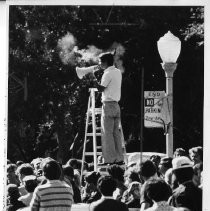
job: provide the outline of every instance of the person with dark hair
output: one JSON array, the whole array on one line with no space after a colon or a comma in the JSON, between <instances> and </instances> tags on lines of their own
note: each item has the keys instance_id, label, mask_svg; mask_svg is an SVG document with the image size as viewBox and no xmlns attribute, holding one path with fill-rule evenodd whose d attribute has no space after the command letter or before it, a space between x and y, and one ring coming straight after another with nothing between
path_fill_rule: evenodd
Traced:
<instances>
[{"instance_id":1,"label":"person with dark hair","mask_svg":"<svg viewBox=\"0 0 210 211\"><path fill-rule=\"evenodd\" d=\"M186 156L187 155L186 151L182 148L177 148L174 152L173 156L174 158L182 156Z\"/></svg>"},{"instance_id":2,"label":"person with dark hair","mask_svg":"<svg viewBox=\"0 0 210 211\"><path fill-rule=\"evenodd\" d=\"M102 195L101 199L100 199L97 201L90 204L90 211L128 211L128 210L127 206L123 203L114 199L113 197L113 193L115 190L117 186L117 184L115 180L110 176L102 176L98 181L98 182L97 186L100 191Z\"/></svg>"},{"instance_id":3,"label":"person with dark hair","mask_svg":"<svg viewBox=\"0 0 210 211\"><path fill-rule=\"evenodd\" d=\"M122 146L121 136L119 128L120 122L120 108L118 102L121 97L121 91L122 75L121 70L117 69L114 65L114 58L113 54L108 52L109 53L104 53L99 56L99 65L104 71L101 81L101 84L98 83L93 73L90 73L95 87L102 93L102 114L101 118L102 134L102 155L104 159L104 164L111 164L115 163L120 165L124 163L123 149Z\"/></svg>"},{"instance_id":4,"label":"person with dark hair","mask_svg":"<svg viewBox=\"0 0 210 211\"><path fill-rule=\"evenodd\" d=\"M114 198L117 200L121 200L124 192L125 190L126 192L127 188L124 184L124 169L122 168L118 165L114 164L115 165L109 166L108 171L109 175L113 177L113 179L115 179L117 183L117 187L115 192L114 193Z\"/></svg>"},{"instance_id":5,"label":"person with dark hair","mask_svg":"<svg viewBox=\"0 0 210 211\"><path fill-rule=\"evenodd\" d=\"M73 201L73 192L71 187L65 182L60 180L62 171L60 164L56 161L52 159L46 159L42 165L43 174L46 178L47 179L47 183L42 185L37 186L35 190L34 191L30 206L31 211L44 210L56 210L69 211L71 208Z\"/></svg>"},{"instance_id":6,"label":"person with dark hair","mask_svg":"<svg viewBox=\"0 0 210 211\"><path fill-rule=\"evenodd\" d=\"M7 205L6 210L9 211L15 211L20 208L25 207L25 205L20 201L18 201L18 199L20 196L20 195L17 185L13 184L9 184L8 186L7 184Z\"/></svg>"},{"instance_id":7,"label":"person with dark hair","mask_svg":"<svg viewBox=\"0 0 210 211\"><path fill-rule=\"evenodd\" d=\"M33 193L38 184L37 180L35 175L31 175L29 176L25 176L23 180L23 182L24 186L28 193L28 194L25 195L20 197L19 198L18 200L23 202L26 206L29 206L30 204L31 198L32 200Z\"/></svg>"},{"instance_id":8,"label":"person with dark hair","mask_svg":"<svg viewBox=\"0 0 210 211\"><path fill-rule=\"evenodd\" d=\"M10 163L12 164L7 164L7 184L17 184L15 185L19 186L20 182L19 183L18 176L16 175L17 165L15 164Z\"/></svg>"},{"instance_id":9,"label":"person with dark hair","mask_svg":"<svg viewBox=\"0 0 210 211\"><path fill-rule=\"evenodd\" d=\"M80 190L78 186L76 185L74 175L74 169L70 166L63 166L64 181L70 186L72 187L74 195L73 193L74 204L75 203L80 203L82 202L81 197Z\"/></svg>"},{"instance_id":10,"label":"person with dark hair","mask_svg":"<svg viewBox=\"0 0 210 211\"><path fill-rule=\"evenodd\" d=\"M174 158L172 162L173 169L173 173L175 176L179 186L174 190L172 195L169 200L169 204L175 207L185 207L191 210L192 211L201 211L202 209L202 190L194 185L193 180L192 182L193 174L193 164L188 157L182 156L180 157Z\"/></svg>"},{"instance_id":11,"label":"person with dark hair","mask_svg":"<svg viewBox=\"0 0 210 211\"><path fill-rule=\"evenodd\" d=\"M34 170L32 166L28 163L24 163L22 164L17 168L16 173L18 176L20 182L20 186L18 188L21 195L25 195L29 192L27 192L23 183L23 180L25 176L34 175Z\"/></svg>"},{"instance_id":12,"label":"person with dark hair","mask_svg":"<svg viewBox=\"0 0 210 211\"><path fill-rule=\"evenodd\" d=\"M97 187L97 184L98 180L100 177L101 176L99 172L91 171L93 172L88 172L85 176L86 185L85 185L83 194L82 199L83 202L86 203L90 203L94 201L96 201L101 198L101 194Z\"/></svg>"},{"instance_id":13,"label":"person with dark hair","mask_svg":"<svg viewBox=\"0 0 210 211\"><path fill-rule=\"evenodd\" d=\"M153 201L153 206L147 209L147 211L174 211L176 210L175 207L168 205L167 201L172 194L172 191L170 187L164 180L160 179L151 179L153 180L148 180L145 184L145 189L149 198Z\"/></svg>"},{"instance_id":14,"label":"person with dark hair","mask_svg":"<svg viewBox=\"0 0 210 211\"><path fill-rule=\"evenodd\" d=\"M202 163L203 161L203 148L199 146L198 147L194 147L190 149L189 150L189 154L191 161L192 159L193 165L199 164L197 163Z\"/></svg>"},{"instance_id":15,"label":"person with dark hair","mask_svg":"<svg viewBox=\"0 0 210 211\"><path fill-rule=\"evenodd\" d=\"M20 160L16 162L17 167L18 167L23 164L25 163L21 160Z\"/></svg>"},{"instance_id":16,"label":"person with dark hair","mask_svg":"<svg viewBox=\"0 0 210 211\"><path fill-rule=\"evenodd\" d=\"M166 171L171 168L172 168L172 158L170 157L163 157L163 159L162 157L158 167L161 177L164 179Z\"/></svg>"},{"instance_id":17,"label":"person with dark hair","mask_svg":"<svg viewBox=\"0 0 210 211\"><path fill-rule=\"evenodd\" d=\"M140 164L140 168L139 172L140 176L143 180L145 184L145 182L152 179L156 179L158 178L157 173L157 169L154 163L150 160L146 160L146 161ZM140 200L141 208L140 210L142 211L152 206L153 204L152 200L149 197L148 199L147 191L144 183L143 185L141 189L141 193Z\"/></svg>"}]
</instances>

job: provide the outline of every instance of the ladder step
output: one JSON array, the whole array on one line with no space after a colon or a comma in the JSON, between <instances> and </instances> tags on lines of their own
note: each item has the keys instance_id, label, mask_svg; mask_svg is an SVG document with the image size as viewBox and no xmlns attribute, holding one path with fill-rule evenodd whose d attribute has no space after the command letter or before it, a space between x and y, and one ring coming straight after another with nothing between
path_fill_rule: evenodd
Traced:
<instances>
[{"instance_id":1,"label":"ladder step","mask_svg":"<svg viewBox=\"0 0 210 211\"><path fill-rule=\"evenodd\" d=\"M93 152L85 152L85 155L88 156L93 156L95 154ZM96 154L98 155L102 155L102 152L97 152Z\"/></svg>"},{"instance_id":2,"label":"ladder step","mask_svg":"<svg viewBox=\"0 0 210 211\"><path fill-rule=\"evenodd\" d=\"M97 149L102 149L102 146L97 146Z\"/></svg>"},{"instance_id":3,"label":"ladder step","mask_svg":"<svg viewBox=\"0 0 210 211\"><path fill-rule=\"evenodd\" d=\"M93 133L87 133L87 136L93 136ZM96 133L96 136L101 136L101 133Z\"/></svg>"}]
</instances>

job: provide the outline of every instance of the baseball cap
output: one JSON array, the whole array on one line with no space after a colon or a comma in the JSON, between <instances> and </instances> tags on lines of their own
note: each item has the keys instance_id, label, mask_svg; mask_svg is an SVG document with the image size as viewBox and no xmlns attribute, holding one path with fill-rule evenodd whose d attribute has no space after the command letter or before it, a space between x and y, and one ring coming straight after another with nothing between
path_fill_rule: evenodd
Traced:
<instances>
[{"instance_id":1,"label":"baseball cap","mask_svg":"<svg viewBox=\"0 0 210 211\"><path fill-rule=\"evenodd\" d=\"M193 167L193 164L189 158L185 156L179 156L181 157L177 157L172 160L172 164L173 170L184 168Z\"/></svg>"}]
</instances>

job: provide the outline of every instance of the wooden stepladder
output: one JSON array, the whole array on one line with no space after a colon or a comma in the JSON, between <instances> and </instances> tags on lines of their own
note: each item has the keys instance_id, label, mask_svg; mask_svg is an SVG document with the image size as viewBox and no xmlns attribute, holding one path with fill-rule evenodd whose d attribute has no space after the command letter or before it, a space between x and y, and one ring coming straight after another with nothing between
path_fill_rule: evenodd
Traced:
<instances>
[{"instance_id":1,"label":"wooden stepladder","mask_svg":"<svg viewBox=\"0 0 210 211\"><path fill-rule=\"evenodd\" d=\"M84 168L84 164L86 156L93 156L94 170L94 171L98 171L98 167L97 158L98 155L102 155L101 136L101 127L96 124L101 121L96 121L96 116L100 117L101 120L102 108L96 108L95 105L95 97L97 91L99 91L95 88L90 88L90 95L89 97L87 111L86 116L86 120L85 133L83 150L82 161L81 176L82 176ZM127 163L127 159L126 154L124 137L121 124L120 122L119 129L121 133L121 137L125 163ZM93 151L91 152L87 152L86 149L86 145L89 138L89 141L93 140L92 141L93 147ZM100 137L100 140L97 139L97 137Z\"/></svg>"}]
</instances>

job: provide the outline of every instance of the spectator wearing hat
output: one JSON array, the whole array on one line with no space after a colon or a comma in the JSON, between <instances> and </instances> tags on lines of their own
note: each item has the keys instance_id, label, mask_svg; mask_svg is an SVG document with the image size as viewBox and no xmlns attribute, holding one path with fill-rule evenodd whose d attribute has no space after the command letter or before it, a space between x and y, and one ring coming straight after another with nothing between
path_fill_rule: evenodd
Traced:
<instances>
[{"instance_id":1,"label":"spectator wearing hat","mask_svg":"<svg viewBox=\"0 0 210 211\"><path fill-rule=\"evenodd\" d=\"M113 198L113 193L116 189L117 185L116 179L115 181L111 176L102 176L98 181L98 182L97 186L100 191L102 195L102 196L99 200L94 202L90 204L90 211L128 211L128 210L127 206L123 203Z\"/></svg>"},{"instance_id":2,"label":"spectator wearing hat","mask_svg":"<svg viewBox=\"0 0 210 211\"><path fill-rule=\"evenodd\" d=\"M145 184L145 188L147 191L148 196L153 202L153 206L147 209L147 211L175 211L176 209L175 207L168 205L168 203L167 202L172 193L172 191L170 187L164 180L160 179L154 179L147 181Z\"/></svg>"},{"instance_id":3,"label":"spectator wearing hat","mask_svg":"<svg viewBox=\"0 0 210 211\"><path fill-rule=\"evenodd\" d=\"M193 165L189 158L184 156L174 158L172 162L173 169L173 173L175 176L177 180L179 186L174 190L172 195L169 200L169 204L175 207L185 207L191 210L192 211L201 211L202 209L202 193L201 189L195 186L192 180L193 176Z\"/></svg>"},{"instance_id":4,"label":"spectator wearing hat","mask_svg":"<svg viewBox=\"0 0 210 211\"><path fill-rule=\"evenodd\" d=\"M168 157L163 157L165 158L162 158L159 164L159 166L158 166L161 177L164 179L166 171L171 168L172 168L172 158Z\"/></svg>"},{"instance_id":5,"label":"spectator wearing hat","mask_svg":"<svg viewBox=\"0 0 210 211\"><path fill-rule=\"evenodd\" d=\"M73 201L73 193L72 189L69 185L64 182L60 180L61 176L62 169L58 162L52 159L47 159L42 163L43 173L45 177L46 177L47 181L45 184L37 186L35 190L34 191L30 206L31 211L46 210L56 210L69 211L71 208Z\"/></svg>"},{"instance_id":6,"label":"spectator wearing hat","mask_svg":"<svg viewBox=\"0 0 210 211\"><path fill-rule=\"evenodd\" d=\"M88 172L86 176L85 174L85 178L86 184L84 188L83 196L82 197L82 201L85 203L90 203L94 201L96 201L101 198L101 194L97 187L97 184L98 180L100 177L101 176L99 172L91 171L93 172Z\"/></svg>"},{"instance_id":7,"label":"spectator wearing hat","mask_svg":"<svg viewBox=\"0 0 210 211\"><path fill-rule=\"evenodd\" d=\"M25 188L28 193L25 195L18 198L18 200L23 202L26 206L29 206L33 195L34 189L37 187L38 183L36 179L36 176L35 175L31 175L29 176L25 176L23 180L23 183Z\"/></svg>"},{"instance_id":8,"label":"spectator wearing hat","mask_svg":"<svg viewBox=\"0 0 210 211\"><path fill-rule=\"evenodd\" d=\"M141 195L140 200L141 208L140 210L142 211L152 206L153 204L152 200L149 198L148 197L147 191L145 185L145 183L149 180L153 179L157 179L158 178L157 173L157 169L154 163L150 160L146 160L145 162L141 163L140 168L140 169L139 173L141 178L143 179L144 183L141 189Z\"/></svg>"},{"instance_id":9,"label":"spectator wearing hat","mask_svg":"<svg viewBox=\"0 0 210 211\"><path fill-rule=\"evenodd\" d=\"M189 150L189 154L191 161L192 159L193 165L199 164L197 163L202 163L203 161L203 148L199 146L198 147L194 147L190 149Z\"/></svg>"}]
</instances>

